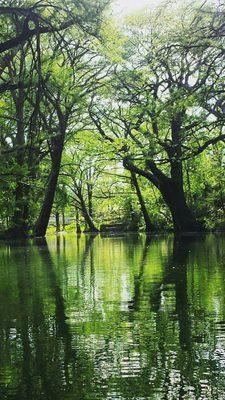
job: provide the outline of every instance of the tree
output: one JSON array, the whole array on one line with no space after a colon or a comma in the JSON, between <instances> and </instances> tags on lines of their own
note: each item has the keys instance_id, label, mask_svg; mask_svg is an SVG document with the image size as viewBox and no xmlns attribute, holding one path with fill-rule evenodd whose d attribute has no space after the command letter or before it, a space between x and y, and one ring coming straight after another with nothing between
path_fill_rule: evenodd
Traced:
<instances>
[{"instance_id":1,"label":"tree","mask_svg":"<svg viewBox=\"0 0 225 400\"><path fill-rule=\"evenodd\" d=\"M87 39L83 37L83 42L80 40L74 43L68 61L60 57L53 61L52 65L49 63L51 69L46 83L44 82L45 105L48 115L47 119L45 112L42 112L42 118L45 128L48 133L47 138L51 159L51 169L48 178L43 204L34 228L34 234L37 236L44 236L47 228L51 212L60 171L62 155L65 143L68 138L68 133L73 134L76 132L77 128L81 129L82 122L80 116L85 113L86 99L90 92L95 91L101 85L101 81L106 74L102 74L102 69L98 54L92 47L91 42ZM64 72L64 79L61 78Z\"/></svg>"},{"instance_id":2,"label":"tree","mask_svg":"<svg viewBox=\"0 0 225 400\"><path fill-rule=\"evenodd\" d=\"M2 26L0 49L0 213L1 237L45 236L51 215L56 215L58 228L61 213L64 223L68 215L77 221L77 229L93 230L169 229L173 226L176 232L195 231L224 226L224 192L223 187L225 99L224 94L225 62L224 41L224 5L190 2L183 4L170 2L154 11L140 13L128 18L123 27L103 12L108 0L68 0L63 6L59 1L3 0L0 7L0 19Z\"/></svg>"},{"instance_id":3,"label":"tree","mask_svg":"<svg viewBox=\"0 0 225 400\"><path fill-rule=\"evenodd\" d=\"M144 177L159 190L172 215L175 231L194 231L203 230L203 224L198 221L187 203L184 188L183 164L185 160L196 157L212 145L225 139L223 128L223 118L215 111L216 105L211 109L212 98L217 94L221 78L224 74L224 51L219 47L220 41L214 46L205 47L204 52L192 47L186 40L186 33L193 21L193 10L191 17L182 24L183 12L177 18L178 20L171 29L171 19L166 23L161 14L156 23L155 15L147 19L147 23L141 28L141 21L130 27L124 63L117 66L106 91L102 91L92 102L90 109L90 116L98 131L104 139L112 143L123 159L124 167L134 173ZM217 86L212 91L212 82Z\"/></svg>"},{"instance_id":4,"label":"tree","mask_svg":"<svg viewBox=\"0 0 225 400\"><path fill-rule=\"evenodd\" d=\"M8 30L3 34L1 43L0 44L0 53L13 49L29 41L34 37L38 37L43 34L47 34L51 33L60 35L60 32L72 26L77 26L90 34L97 34L98 30L98 24L101 17L101 14L107 4L107 0L98 1L94 6L90 0L85 0L81 2L77 1L78 0L68 2L62 6L60 1L56 0L48 2L42 0L37 3L30 1L23 0L19 2L19 7L17 1L12 1L9 7L8 0L3 0L2 5L0 8L0 14L3 24L10 22L16 19L19 23L19 29L14 28L10 30L10 36ZM48 9L48 13L46 13L46 6Z\"/></svg>"},{"instance_id":5,"label":"tree","mask_svg":"<svg viewBox=\"0 0 225 400\"><path fill-rule=\"evenodd\" d=\"M1 157L4 158L10 155L18 167L15 173L15 193L14 210L7 235L14 236L26 236L33 224L33 212L30 208L30 202L32 198L31 191L40 176L40 164L50 151L51 157L52 169L49 175L46 195L34 230L37 235L45 235L46 229L51 211L59 173L62 153L69 121L68 121L75 109L75 104L77 110L82 98L90 92L91 83L97 85L98 81L95 58L94 42L97 46L101 22L101 14L108 1L100 0L93 6L92 2L87 0L83 2L70 1L62 7L58 1L47 3L43 1L36 3L25 1L21 2L21 8L16 2L9 7L6 1L0 9L0 15L3 19L2 43L0 45L0 53L8 51L0 61L0 92L6 97L8 104L13 99L15 106L17 129L15 140L4 138ZM63 66L69 82L64 81L65 85L59 83L59 76ZM44 115L47 109L54 126L45 126L49 121ZM8 120L13 120L12 115L8 115ZM58 133L55 131L58 118ZM58 96L60 89L62 93ZM8 29L9 24L12 29ZM58 83L56 78L58 73Z\"/></svg>"},{"instance_id":6,"label":"tree","mask_svg":"<svg viewBox=\"0 0 225 400\"><path fill-rule=\"evenodd\" d=\"M94 222L94 207L93 203L94 189L100 176L103 171L105 166L98 158L93 156L93 147L91 146L92 153L90 153L90 148L83 143L78 139L75 141L70 140L69 147L65 155L62 167L62 177L65 177L64 183L71 201L75 210L78 227L79 227L79 223L78 212L83 216L86 226L86 231L95 232L99 231Z\"/></svg>"}]
</instances>

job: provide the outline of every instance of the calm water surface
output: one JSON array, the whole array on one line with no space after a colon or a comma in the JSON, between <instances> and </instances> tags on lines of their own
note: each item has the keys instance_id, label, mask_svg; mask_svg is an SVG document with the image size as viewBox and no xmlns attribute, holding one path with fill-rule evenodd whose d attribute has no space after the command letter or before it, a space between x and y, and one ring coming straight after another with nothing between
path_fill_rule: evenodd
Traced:
<instances>
[{"instance_id":1,"label":"calm water surface","mask_svg":"<svg viewBox=\"0 0 225 400\"><path fill-rule=\"evenodd\" d=\"M49 237L46 242L0 244L0 399L23 400L95 400L202 399L225 399L225 236L210 236L177 240L173 236L148 238L144 235L124 235L112 237L74 236Z\"/></svg>"}]
</instances>

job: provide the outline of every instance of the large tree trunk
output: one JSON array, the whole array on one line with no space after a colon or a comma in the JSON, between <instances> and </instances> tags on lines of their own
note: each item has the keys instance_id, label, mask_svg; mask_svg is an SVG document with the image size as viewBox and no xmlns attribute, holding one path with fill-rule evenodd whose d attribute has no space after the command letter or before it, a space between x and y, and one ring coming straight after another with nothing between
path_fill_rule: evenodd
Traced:
<instances>
[{"instance_id":1,"label":"large tree trunk","mask_svg":"<svg viewBox=\"0 0 225 400\"><path fill-rule=\"evenodd\" d=\"M171 178L162 178L160 181L160 190L164 200L169 208L172 216L174 228L175 232L188 232L203 231L203 227L201 223L197 220L188 206L186 200L183 184L183 178L182 163L174 162L171 166Z\"/></svg>"},{"instance_id":2,"label":"large tree trunk","mask_svg":"<svg viewBox=\"0 0 225 400\"><path fill-rule=\"evenodd\" d=\"M180 110L171 121L171 129L172 145L167 149L167 153L170 160L170 170L171 178L161 179L166 182L160 186L162 195L171 212L175 232L186 232L199 231L203 230L203 226L195 217L188 206L186 200L184 189L183 174L181 138L182 137L181 130L184 112ZM165 176L163 173L162 178Z\"/></svg>"},{"instance_id":3,"label":"large tree trunk","mask_svg":"<svg viewBox=\"0 0 225 400\"><path fill-rule=\"evenodd\" d=\"M45 236L49 221L51 213L55 195L55 193L57 186L60 169L65 135L65 129L60 135L53 139L52 162L51 170L48 179L45 195L42 207L34 228L34 236L41 237Z\"/></svg>"},{"instance_id":4,"label":"large tree trunk","mask_svg":"<svg viewBox=\"0 0 225 400\"><path fill-rule=\"evenodd\" d=\"M162 195L163 198L171 213L172 218L175 232L189 232L204 231L203 225L195 218L187 204L184 191L183 184L183 177L182 164L178 162L171 163L171 177L167 177L156 165L154 162L148 161L147 164L147 171L135 166L128 158L124 158L124 166L132 172L134 172L146 178L154 185L155 185Z\"/></svg>"},{"instance_id":5,"label":"large tree trunk","mask_svg":"<svg viewBox=\"0 0 225 400\"><path fill-rule=\"evenodd\" d=\"M172 180L166 184L162 184L160 190L164 200L170 210L172 217L174 229L177 232L189 232L202 231L204 230L202 225L195 217L188 206L185 197L183 189L184 188L177 183Z\"/></svg>"},{"instance_id":6,"label":"large tree trunk","mask_svg":"<svg viewBox=\"0 0 225 400\"><path fill-rule=\"evenodd\" d=\"M135 173L133 172L131 172L131 177L132 183L136 191L137 196L139 201L142 213L144 218L145 224L145 228L146 232L152 231L154 228L149 216L147 209L145 205L145 202L142 195L137 178Z\"/></svg>"}]
</instances>

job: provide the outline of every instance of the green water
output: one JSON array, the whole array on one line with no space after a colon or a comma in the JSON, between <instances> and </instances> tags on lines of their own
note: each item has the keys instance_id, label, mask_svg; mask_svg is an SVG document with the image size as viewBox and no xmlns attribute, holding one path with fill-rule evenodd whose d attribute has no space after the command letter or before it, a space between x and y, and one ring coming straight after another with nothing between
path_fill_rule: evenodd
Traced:
<instances>
[{"instance_id":1,"label":"green water","mask_svg":"<svg viewBox=\"0 0 225 400\"><path fill-rule=\"evenodd\" d=\"M191 239L175 240L172 236L147 238L143 235L124 235L112 237L74 236L47 238L47 244L41 241L28 243L0 244L0 399L33 400L41 399L64 400L116 400L133 399L137 400L158 399L225 399L225 237L211 235Z\"/></svg>"}]
</instances>

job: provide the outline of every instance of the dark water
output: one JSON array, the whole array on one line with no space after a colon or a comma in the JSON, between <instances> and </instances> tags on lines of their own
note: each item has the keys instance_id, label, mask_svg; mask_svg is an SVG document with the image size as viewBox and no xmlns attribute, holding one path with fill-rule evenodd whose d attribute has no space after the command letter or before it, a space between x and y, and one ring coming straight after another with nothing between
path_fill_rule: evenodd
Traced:
<instances>
[{"instance_id":1,"label":"dark water","mask_svg":"<svg viewBox=\"0 0 225 400\"><path fill-rule=\"evenodd\" d=\"M193 239L175 240L172 236L147 239L144 234L106 238L86 236L78 238L73 236L49 238L46 244L40 242L14 245L0 244L0 399L36 400L41 399L63 400L130 399L140 400L155 399L225 399L225 237L210 235Z\"/></svg>"}]
</instances>

